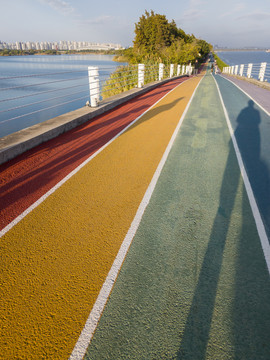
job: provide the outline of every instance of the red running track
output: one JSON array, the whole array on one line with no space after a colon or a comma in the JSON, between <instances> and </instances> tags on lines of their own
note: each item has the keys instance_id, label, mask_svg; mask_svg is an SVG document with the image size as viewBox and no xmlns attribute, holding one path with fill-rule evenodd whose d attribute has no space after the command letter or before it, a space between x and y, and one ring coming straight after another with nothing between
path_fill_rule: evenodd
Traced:
<instances>
[{"instance_id":1,"label":"red running track","mask_svg":"<svg viewBox=\"0 0 270 360\"><path fill-rule=\"evenodd\" d=\"M131 100L106 113L101 115L82 125L40 145L26 152L12 160L0 166L0 231L4 228L18 216L71 172L120 132L133 121L168 92L187 79L186 77L173 80Z\"/></svg>"}]
</instances>

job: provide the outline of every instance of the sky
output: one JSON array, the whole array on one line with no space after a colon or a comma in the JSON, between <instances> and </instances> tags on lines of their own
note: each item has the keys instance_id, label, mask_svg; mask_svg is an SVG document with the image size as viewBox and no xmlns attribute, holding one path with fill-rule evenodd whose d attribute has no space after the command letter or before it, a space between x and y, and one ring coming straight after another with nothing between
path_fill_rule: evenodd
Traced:
<instances>
[{"instance_id":1,"label":"sky","mask_svg":"<svg viewBox=\"0 0 270 360\"><path fill-rule=\"evenodd\" d=\"M190 0L94 0L0 0L1 19L0 24L0 41L11 42L72 40L77 41L86 41L104 43L118 43L125 47L132 46L135 34L134 35L135 24L146 11L152 10L156 13L165 15L169 21L175 20L177 27L182 29L189 34L193 34L198 38L205 40L213 45L218 45L222 47L249 47L254 46L270 48L270 0Z\"/></svg>"}]
</instances>

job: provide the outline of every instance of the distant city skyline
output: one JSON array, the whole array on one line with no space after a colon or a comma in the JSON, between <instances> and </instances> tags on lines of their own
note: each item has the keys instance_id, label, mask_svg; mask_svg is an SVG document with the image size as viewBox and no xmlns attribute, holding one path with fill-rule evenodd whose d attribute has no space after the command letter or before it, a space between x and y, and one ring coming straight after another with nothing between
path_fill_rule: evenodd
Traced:
<instances>
[{"instance_id":1,"label":"distant city skyline","mask_svg":"<svg viewBox=\"0 0 270 360\"><path fill-rule=\"evenodd\" d=\"M84 41L80 41L62 40L58 42L50 42L46 41L38 42L28 41L24 42L18 41L10 43L0 40L0 50L6 49L13 50L75 50L79 51L86 50L109 50L120 49L122 48L121 44L103 43L95 43Z\"/></svg>"},{"instance_id":2,"label":"distant city skyline","mask_svg":"<svg viewBox=\"0 0 270 360\"><path fill-rule=\"evenodd\" d=\"M270 0L226 0L226 2L219 2L215 0L187 0L183 2L176 0L169 0L165 2L160 0L139 0L132 2L121 0L94 2L90 0L14 0L10 1L0 0L1 19L0 26L1 40L11 43L16 41L25 42L29 41L36 42L58 42L62 39L72 39L76 41L86 40L90 42L103 43L119 43L126 47L133 45L135 25L146 9L166 16L169 21L175 20L177 26L189 34L193 34L197 37L205 40L213 45L217 44L221 47L270 47Z\"/></svg>"}]
</instances>

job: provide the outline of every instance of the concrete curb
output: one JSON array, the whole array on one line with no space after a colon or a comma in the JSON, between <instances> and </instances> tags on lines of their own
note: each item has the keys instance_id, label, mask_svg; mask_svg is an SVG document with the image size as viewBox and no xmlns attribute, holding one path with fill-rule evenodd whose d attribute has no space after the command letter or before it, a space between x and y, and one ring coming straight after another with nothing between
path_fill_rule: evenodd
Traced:
<instances>
[{"instance_id":1,"label":"concrete curb","mask_svg":"<svg viewBox=\"0 0 270 360\"><path fill-rule=\"evenodd\" d=\"M97 108L85 107L79 109L56 117L6 136L0 139L0 165L12 159L26 151L40 144L56 137L61 134L70 130L92 119L97 116L102 114L128 101L161 85L181 77L188 76L186 75L168 79L158 82L151 83L146 85L141 89L136 88L112 97L101 102Z\"/></svg>"}]
</instances>

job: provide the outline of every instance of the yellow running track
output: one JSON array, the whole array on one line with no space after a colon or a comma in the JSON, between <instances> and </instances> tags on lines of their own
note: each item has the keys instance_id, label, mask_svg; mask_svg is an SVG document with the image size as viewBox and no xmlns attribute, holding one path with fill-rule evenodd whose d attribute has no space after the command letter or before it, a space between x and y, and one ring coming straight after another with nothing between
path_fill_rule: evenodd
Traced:
<instances>
[{"instance_id":1,"label":"yellow running track","mask_svg":"<svg viewBox=\"0 0 270 360\"><path fill-rule=\"evenodd\" d=\"M190 79L171 92L137 122L114 141L0 239L1 263L0 282L1 310L0 359L67 359L72 351L81 332L125 236L135 215L139 205L181 116L192 94L200 79L200 75Z\"/></svg>"}]
</instances>

